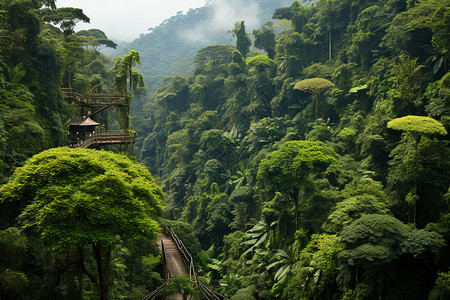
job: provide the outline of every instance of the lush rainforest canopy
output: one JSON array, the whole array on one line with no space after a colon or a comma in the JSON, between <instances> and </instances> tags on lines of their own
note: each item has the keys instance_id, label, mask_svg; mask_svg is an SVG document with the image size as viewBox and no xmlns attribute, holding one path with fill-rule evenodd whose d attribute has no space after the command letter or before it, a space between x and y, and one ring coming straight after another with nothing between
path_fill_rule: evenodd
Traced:
<instances>
[{"instance_id":1,"label":"lush rainforest canopy","mask_svg":"<svg viewBox=\"0 0 450 300\"><path fill-rule=\"evenodd\" d=\"M133 50L114 60L98 52L101 47L117 47L99 28L75 33L74 24L90 20L80 9L57 9L52 1L0 1L0 298L14 299L140 299L162 283L157 246L153 240L159 223L172 225L194 257L201 280L231 299L446 299L450 298L450 150L448 133L450 129L450 78L448 53L450 45L450 0L400 0L378 1L322 0L307 7L296 1L289 6L270 11L274 18L249 33L245 20L230 20L228 35L235 37L231 44L221 40L198 50L187 68L193 67L193 75L146 79L151 87L146 94L142 75L153 62L150 48L143 57ZM61 87L72 87L83 92L115 92L133 95L131 126L137 135L132 158L106 151L61 148L47 149L64 145L70 119L86 113L74 104L64 102ZM99 114L95 120L107 129L119 126L115 120L129 116L113 110ZM187 17L180 14L153 30L163 37L164 28L180 28ZM181 278L169 288L195 293ZM160 67L161 50L155 58L155 69Z\"/></svg>"}]
</instances>

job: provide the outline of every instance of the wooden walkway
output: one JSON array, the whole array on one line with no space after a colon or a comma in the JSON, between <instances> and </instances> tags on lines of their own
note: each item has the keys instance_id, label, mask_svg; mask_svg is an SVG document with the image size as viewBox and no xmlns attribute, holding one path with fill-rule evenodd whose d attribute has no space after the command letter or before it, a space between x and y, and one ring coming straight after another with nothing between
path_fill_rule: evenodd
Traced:
<instances>
[{"instance_id":1,"label":"wooden walkway","mask_svg":"<svg viewBox=\"0 0 450 300\"><path fill-rule=\"evenodd\" d=\"M170 238L160 232L158 235L158 243L162 252L162 245L164 245L165 254L166 258L167 269L164 275L164 279L166 280L173 276L182 275L189 275L188 271L183 261L183 259L174 242ZM183 298L182 294L175 294L164 298L170 300L182 300Z\"/></svg>"},{"instance_id":2,"label":"wooden walkway","mask_svg":"<svg viewBox=\"0 0 450 300\"><path fill-rule=\"evenodd\" d=\"M159 244L162 256L163 270L163 276L165 280L165 283L157 288L148 295L141 299L144 300L150 300L157 299L159 292L163 289L165 285L169 283L172 277L178 275L183 275L189 277L194 283L193 288L202 294L202 299L213 300L227 300L226 297L216 292L199 280L194 268L194 263L191 255L187 250L182 242L175 233L171 227L163 226L164 235L163 233L158 234L158 244ZM166 297L165 299L171 299L181 300L184 298L180 293ZM187 295L187 299L200 299L198 294L195 298L191 295Z\"/></svg>"}]
</instances>

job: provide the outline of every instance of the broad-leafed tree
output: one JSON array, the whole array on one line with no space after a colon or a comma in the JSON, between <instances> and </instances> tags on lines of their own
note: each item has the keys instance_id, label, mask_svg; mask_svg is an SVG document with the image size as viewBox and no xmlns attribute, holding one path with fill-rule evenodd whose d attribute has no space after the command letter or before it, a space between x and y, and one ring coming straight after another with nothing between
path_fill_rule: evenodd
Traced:
<instances>
[{"instance_id":1,"label":"broad-leafed tree","mask_svg":"<svg viewBox=\"0 0 450 300\"><path fill-rule=\"evenodd\" d=\"M311 184L311 174L324 172L330 165L338 166L338 154L332 149L321 142L313 141L290 141L283 144L280 149L272 152L262 161L258 169L258 184L261 190L268 192L273 196L273 192L281 192L295 207L295 219L296 229L299 229L299 208L300 202L305 200L306 187Z\"/></svg>"},{"instance_id":2,"label":"broad-leafed tree","mask_svg":"<svg viewBox=\"0 0 450 300\"><path fill-rule=\"evenodd\" d=\"M300 81L295 84L294 89L302 91L309 93L313 95L315 100L315 120L317 120L318 114L318 103L320 94L325 90L334 86L334 84L328 80L323 78L311 78L309 79L305 79Z\"/></svg>"},{"instance_id":3,"label":"broad-leafed tree","mask_svg":"<svg viewBox=\"0 0 450 300\"><path fill-rule=\"evenodd\" d=\"M0 190L0 203L3 213L9 217L15 217L20 214L19 219L22 229L42 240L47 252L56 257L67 257L66 264L75 265L92 283L97 288L100 299L106 300L111 287L111 254L119 239L131 242L141 238L155 239L159 227L156 220L163 212L162 201L164 197L162 190L145 167L132 161L124 156L104 151L62 148L54 148L34 156L22 167L17 169L13 177ZM92 273L86 266L88 254L96 263L96 273ZM61 272L67 269L63 267Z\"/></svg>"}]
</instances>

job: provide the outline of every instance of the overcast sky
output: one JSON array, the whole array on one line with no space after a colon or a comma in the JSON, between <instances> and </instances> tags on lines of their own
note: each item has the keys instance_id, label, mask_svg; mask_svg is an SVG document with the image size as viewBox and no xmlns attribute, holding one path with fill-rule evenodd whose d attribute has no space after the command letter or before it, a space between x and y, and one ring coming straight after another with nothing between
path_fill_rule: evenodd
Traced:
<instances>
[{"instance_id":1,"label":"overcast sky","mask_svg":"<svg viewBox=\"0 0 450 300\"><path fill-rule=\"evenodd\" d=\"M191 8L203 7L207 1L205 0L56 0L57 7L74 7L83 9L83 11L92 21L88 24L79 24L75 29L77 30L96 28L103 30L109 38L118 41L131 41L138 37L142 33L146 33L148 28L152 28L157 26L164 20L173 16L179 11L187 12Z\"/></svg>"}]
</instances>

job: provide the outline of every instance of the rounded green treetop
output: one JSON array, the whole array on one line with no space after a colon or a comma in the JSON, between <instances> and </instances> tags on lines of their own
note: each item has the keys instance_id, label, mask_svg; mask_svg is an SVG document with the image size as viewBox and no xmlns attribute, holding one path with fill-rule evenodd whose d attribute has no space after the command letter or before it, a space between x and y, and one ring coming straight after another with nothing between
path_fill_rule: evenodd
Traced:
<instances>
[{"instance_id":1,"label":"rounded green treetop","mask_svg":"<svg viewBox=\"0 0 450 300\"><path fill-rule=\"evenodd\" d=\"M253 57L247 58L247 65L251 66L262 67L269 67L273 65L274 63L274 61L267 56L265 55L258 55Z\"/></svg>"},{"instance_id":2,"label":"rounded green treetop","mask_svg":"<svg viewBox=\"0 0 450 300\"><path fill-rule=\"evenodd\" d=\"M317 116L318 112L317 113L319 95L326 89L330 87L334 87L334 84L328 80L323 78L311 78L309 79L305 79L300 81L295 84L294 89L302 91L307 92L313 95L315 99L315 120L317 120Z\"/></svg>"},{"instance_id":3,"label":"rounded green treetop","mask_svg":"<svg viewBox=\"0 0 450 300\"><path fill-rule=\"evenodd\" d=\"M309 79L305 79L300 81L295 84L294 89L307 92L312 94L315 96L319 94L324 90L329 87L334 87L333 83L326 79L322 78L311 78Z\"/></svg>"},{"instance_id":4,"label":"rounded green treetop","mask_svg":"<svg viewBox=\"0 0 450 300\"><path fill-rule=\"evenodd\" d=\"M300 195L305 187L312 184L309 175L313 173L320 173L326 171L331 165L336 170L339 166L339 156L333 149L318 141L302 141L288 141L281 145L279 149L269 153L267 157L261 161L258 169L257 178L259 187L263 193L267 193L268 191L279 192L286 196L295 206L294 212L295 212L296 229L299 229L299 215L298 215L300 199Z\"/></svg>"},{"instance_id":5,"label":"rounded green treetop","mask_svg":"<svg viewBox=\"0 0 450 300\"><path fill-rule=\"evenodd\" d=\"M413 139L414 152L413 161L414 162L413 166L417 168L419 164L419 146L423 135L446 135L447 131L441 123L429 117L412 115L394 119L388 122L387 127L396 130L405 131L407 135ZM414 225L416 222L416 203L419 199L416 193L418 184L416 180L405 200L410 207L410 212L408 212L409 220L413 219Z\"/></svg>"},{"instance_id":6,"label":"rounded green treetop","mask_svg":"<svg viewBox=\"0 0 450 300\"><path fill-rule=\"evenodd\" d=\"M116 240L116 235L125 235L129 238L140 236L155 237L158 226L155 219L163 213L162 199L164 194L147 169L143 166L122 155L109 152L85 149L54 148L31 157L23 167L18 168L8 183L0 189L0 200L2 205L21 213L20 219L24 227L31 227L41 233L41 237L52 241L53 247L62 248L83 244L89 241L102 244L110 244Z\"/></svg>"},{"instance_id":7,"label":"rounded green treetop","mask_svg":"<svg viewBox=\"0 0 450 300\"><path fill-rule=\"evenodd\" d=\"M434 119L429 117L421 116L410 115L399 118L397 118L388 122L387 127L395 130L399 130L419 134L427 134L434 135L432 134L446 135L447 132L442 124Z\"/></svg>"},{"instance_id":8,"label":"rounded green treetop","mask_svg":"<svg viewBox=\"0 0 450 300\"><path fill-rule=\"evenodd\" d=\"M94 279L101 299L108 299L108 268L104 266L110 263L112 250L118 239L130 241L140 238L154 239L159 228L156 218L162 215L163 211L162 201L164 197L161 188L143 165L134 162L125 156L110 152L85 149L54 148L36 155L29 159L23 167L18 168L8 183L0 188L0 210L12 217L19 215L18 220L23 229L40 237L49 252L63 256L70 250L85 249L90 247L97 264L99 283Z\"/></svg>"}]
</instances>

